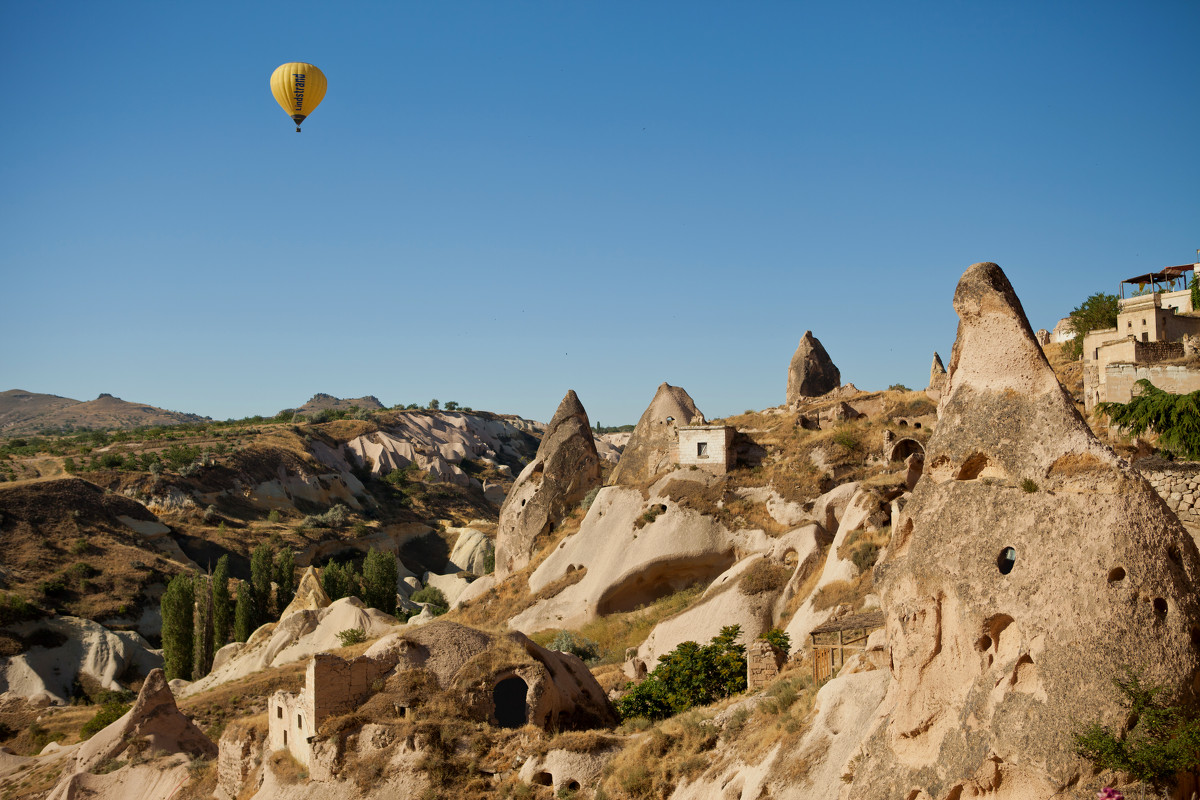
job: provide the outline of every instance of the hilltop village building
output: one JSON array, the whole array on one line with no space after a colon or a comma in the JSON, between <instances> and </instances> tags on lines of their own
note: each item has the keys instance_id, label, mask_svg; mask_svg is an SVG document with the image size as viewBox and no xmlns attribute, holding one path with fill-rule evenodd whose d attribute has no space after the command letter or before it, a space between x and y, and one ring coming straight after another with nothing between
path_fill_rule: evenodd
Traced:
<instances>
[{"instance_id":1,"label":"hilltop village building","mask_svg":"<svg viewBox=\"0 0 1200 800\"><path fill-rule=\"evenodd\" d=\"M733 426L711 425L693 425L678 427L678 462L680 466L698 466L722 475L735 466L736 455L733 445L735 430Z\"/></svg>"},{"instance_id":2,"label":"hilltop village building","mask_svg":"<svg viewBox=\"0 0 1200 800\"><path fill-rule=\"evenodd\" d=\"M1200 315L1193 307L1186 274L1200 268L1200 264L1168 267L1159 271L1133 277L1121 282L1117 327L1089 332L1083 339L1084 387L1085 409L1090 412L1101 402L1129 402L1134 385L1139 379L1147 379L1157 388L1174 393L1188 393L1200 389L1200 364L1185 363L1186 359L1196 355L1200 339ZM1125 298L1127 287L1137 286L1141 292ZM1181 280L1184 288L1171 291Z\"/></svg>"}]
</instances>

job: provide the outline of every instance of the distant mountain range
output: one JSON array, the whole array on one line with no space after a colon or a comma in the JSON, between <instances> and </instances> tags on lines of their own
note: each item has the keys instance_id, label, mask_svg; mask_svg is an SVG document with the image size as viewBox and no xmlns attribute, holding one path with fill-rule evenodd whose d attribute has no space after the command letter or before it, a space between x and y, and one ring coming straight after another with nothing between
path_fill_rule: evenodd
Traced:
<instances>
[{"instance_id":1,"label":"distant mountain range","mask_svg":"<svg viewBox=\"0 0 1200 800\"><path fill-rule=\"evenodd\" d=\"M124 429L150 426L208 422L210 418L193 414L171 411L139 403L125 401L110 394L100 394L96 400L84 401L15 389L0 393L0 435L32 434L47 429Z\"/></svg>"}]
</instances>

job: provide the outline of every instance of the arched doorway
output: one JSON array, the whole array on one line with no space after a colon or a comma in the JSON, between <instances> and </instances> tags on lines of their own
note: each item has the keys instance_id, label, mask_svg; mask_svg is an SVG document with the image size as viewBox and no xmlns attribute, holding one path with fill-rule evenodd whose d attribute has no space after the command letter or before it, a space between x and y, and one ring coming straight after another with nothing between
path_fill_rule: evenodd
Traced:
<instances>
[{"instance_id":1,"label":"arched doorway","mask_svg":"<svg viewBox=\"0 0 1200 800\"><path fill-rule=\"evenodd\" d=\"M923 458L925 454L924 447L916 440L909 438L904 438L896 442L891 451L889 459L892 462L903 462L911 455L918 454Z\"/></svg>"},{"instance_id":2,"label":"arched doorway","mask_svg":"<svg viewBox=\"0 0 1200 800\"><path fill-rule=\"evenodd\" d=\"M501 727L510 728L520 728L526 723L528 712L526 700L528 688L526 683L521 677L513 676L500 681L493 690L493 696L496 720Z\"/></svg>"}]
</instances>

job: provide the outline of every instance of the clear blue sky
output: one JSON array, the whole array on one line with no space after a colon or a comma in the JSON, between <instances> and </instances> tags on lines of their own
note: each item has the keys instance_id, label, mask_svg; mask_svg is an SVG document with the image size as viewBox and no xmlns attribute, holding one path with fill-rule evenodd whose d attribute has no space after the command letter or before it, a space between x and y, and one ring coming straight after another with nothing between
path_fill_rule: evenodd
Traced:
<instances>
[{"instance_id":1,"label":"clear blue sky","mask_svg":"<svg viewBox=\"0 0 1200 800\"><path fill-rule=\"evenodd\" d=\"M4 3L0 8L0 53L7 111L0 133L0 386L91 399L100 393L220 418L276 412L321 391L345 397L374 393L387 404L441 400L546 420L569 387L602 425L635 422L661 380L685 387L709 417L782 403L789 359L806 328L820 338L847 379L862 388L925 384L933 350L948 358L957 323L950 304L957 277L973 261L996 260L1014 283L1035 328L1051 326L1083 298L1140 271L1193 261L1200 242L1200 2L713 3L698 2L274 3ZM278 64L311 60L328 76L329 94L298 135L269 93L268 77Z\"/></svg>"}]
</instances>

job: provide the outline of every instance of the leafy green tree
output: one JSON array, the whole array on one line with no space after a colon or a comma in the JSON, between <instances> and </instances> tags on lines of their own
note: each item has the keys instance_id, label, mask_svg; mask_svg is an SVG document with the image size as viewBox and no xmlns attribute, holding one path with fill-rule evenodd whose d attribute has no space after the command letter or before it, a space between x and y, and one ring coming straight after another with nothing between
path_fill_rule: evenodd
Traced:
<instances>
[{"instance_id":1,"label":"leafy green tree","mask_svg":"<svg viewBox=\"0 0 1200 800\"><path fill-rule=\"evenodd\" d=\"M286 548L276 555L274 562L274 578L276 586L275 594L277 613L281 614L294 597L296 586L294 553L290 548Z\"/></svg>"},{"instance_id":2,"label":"leafy green tree","mask_svg":"<svg viewBox=\"0 0 1200 800\"><path fill-rule=\"evenodd\" d=\"M741 634L740 625L722 627L720 633L704 646L692 641L684 642L660 659L658 666L641 684L629 687L630 691L616 703L617 712L624 718L640 716L654 720L680 713L692 707L711 703L718 699L746 690L746 669L745 646L737 642Z\"/></svg>"},{"instance_id":3,"label":"leafy green tree","mask_svg":"<svg viewBox=\"0 0 1200 800\"><path fill-rule=\"evenodd\" d=\"M1190 283L1190 296L1193 310L1200 310L1200 280L1198 280L1196 272L1194 270L1192 279Z\"/></svg>"},{"instance_id":4,"label":"leafy green tree","mask_svg":"<svg viewBox=\"0 0 1200 800\"><path fill-rule=\"evenodd\" d=\"M445 404L445 409L449 411L454 411L459 409L459 404L455 401L447 401Z\"/></svg>"},{"instance_id":5,"label":"leafy green tree","mask_svg":"<svg viewBox=\"0 0 1200 800\"><path fill-rule=\"evenodd\" d=\"M194 604L193 652L191 679L198 680L208 674L211 668L214 652L213 645L214 633L212 581L208 576L198 575L193 580Z\"/></svg>"},{"instance_id":6,"label":"leafy green tree","mask_svg":"<svg viewBox=\"0 0 1200 800\"><path fill-rule=\"evenodd\" d=\"M1064 343L1064 349L1073 359L1078 359L1082 356L1084 335L1092 331L1116 327L1119 308L1119 302L1116 295L1100 292L1092 295L1070 312L1069 316L1075 334L1074 338Z\"/></svg>"},{"instance_id":7,"label":"leafy green tree","mask_svg":"<svg viewBox=\"0 0 1200 800\"><path fill-rule=\"evenodd\" d=\"M443 614L448 610L448 602L443 592L439 589L433 586L426 586L411 595L410 600L416 603L423 603L431 605L431 611L435 616Z\"/></svg>"},{"instance_id":8,"label":"leafy green tree","mask_svg":"<svg viewBox=\"0 0 1200 800\"><path fill-rule=\"evenodd\" d=\"M249 583L242 581L238 590L234 616L234 639L239 642L246 642L256 628L254 612L254 601L252 597L252 589Z\"/></svg>"},{"instance_id":9,"label":"leafy green tree","mask_svg":"<svg viewBox=\"0 0 1200 800\"><path fill-rule=\"evenodd\" d=\"M395 615L397 601L396 590L398 578L398 570L395 556L371 548L363 563L362 582L363 602L367 605L390 615Z\"/></svg>"},{"instance_id":10,"label":"leafy green tree","mask_svg":"<svg viewBox=\"0 0 1200 800\"><path fill-rule=\"evenodd\" d=\"M180 574L171 580L161 599L162 639L165 674L168 680L178 678L191 679L193 656L193 621L194 591L193 580L190 575Z\"/></svg>"},{"instance_id":11,"label":"leafy green tree","mask_svg":"<svg viewBox=\"0 0 1200 800\"><path fill-rule=\"evenodd\" d=\"M228 555L223 555L218 560L212 581L213 621L213 643L214 653L228 642L232 626L233 610L233 602L229 589L229 562Z\"/></svg>"},{"instance_id":12,"label":"leafy green tree","mask_svg":"<svg viewBox=\"0 0 1200 800\"><path fill-rule=\"evenodd\" d=\"M435 398L429 402L429 409L433 410L437 410L440 408L440 404L439 400Z\"/></svg>"},{"instance_id":13,"label":"leafy green tree","mask_svg":"<svg viewBox=\"0 0 1200 800\"><path fill-rule=\"evenodd\" d=\"M780 628L772 628L759 636L784 653L789 653L791 648L790 635Z\"/></svg>"},{"instance_id":14,"label":"leafy green tree","mask_svg":"<svg viewBox=\"0 0 1200 800\"><path fill-rule=\"evenodd\" d=\"M1074 737L1077 754L1090 760L1100 769L1127 773L1135 779L1158 789L1168 788L1177 775L1200 767L1200 720L1194 707L1164 703L1165 687L1142 684L1140 672L1126 668L1122 677L1114 678L1113 682L1122 696L1120 704L1129 711L1124 725L1115 731L1096 721Z\"/></svg>"},{"instance_id":15,"label":"leafy green tree","mask_svg":"<svg viewBox=\"0 0 1200 800\"><path fill-rule=\"evenodd\" d=\"M265 542L254 549L251 556L251 599L253 603L254 628L269 621L269 607L271 591L271 582L273 575L273 551L270 545Z\"/></svg>"},{"instance_id":16,"label":"leafy green tree","mask_svg":"<svg viewBox=\"0 0 1200 800\"><path fill-rule=\"evenodd\" d=\"M1149 430L1159 434L1159 446L1163 449L1190 459L1200 459L1200 391L1182 395L1169 393L1154 387L1147 379L1140 379L1134 384L1138 394L1125 404L1110 402L1098 404L1097 410L1109 417L1110 421L1120 429L1138 436Z\"/></svg>"},{"instance_id":17,"label":"leafy green tree","mask_svg":"<svg viewBox=\"0 0 1200 800\"><path fill-rule=\"evenodd\" d=\"M322 588L332 601L350 596L358 596L362 594L360 578L352 562L343 565L335 561L330 561L322 571L321 578Z\"/></svg>"}]
</instances>

